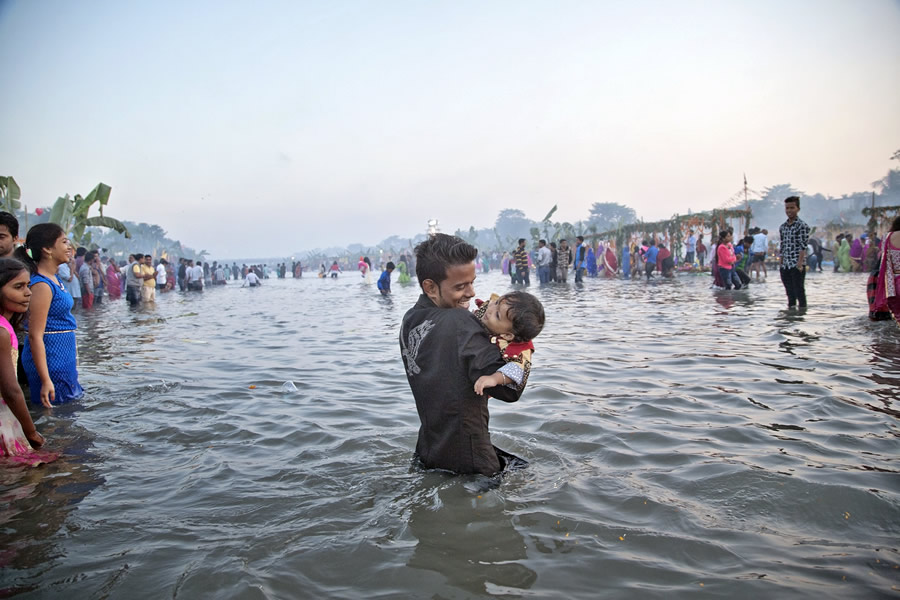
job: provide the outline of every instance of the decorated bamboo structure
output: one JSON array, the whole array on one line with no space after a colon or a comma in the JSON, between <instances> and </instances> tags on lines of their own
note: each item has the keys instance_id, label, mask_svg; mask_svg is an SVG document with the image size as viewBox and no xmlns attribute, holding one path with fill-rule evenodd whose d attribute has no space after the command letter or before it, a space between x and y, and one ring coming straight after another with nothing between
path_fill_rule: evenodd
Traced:
<instances>
[{"instance_id":1,"label":"decorated bamboo structure","mask_svg":"<svg viewBox=\"0 0 900 600\"><path fill-rule=\"evenodd\" d=\"M870 239L873 239L879 230L884 231L885 225L900 215L900 205L894 206L875 206L863 208L861 213L865 216L869 217L867 224L867 229Z\"/></svg>"},{"instance_id":2,"label":"decorated bamboo structure","mask_svg":"<svg viewBox=\"0 0 900 600\"><path fill-rule=\"evenodd\" d=\"M745 209L724 208L686 215L675 215L669 219L655 222L646 222L642 221L621 226L616 229L594 234L589 234L584 236L586 240L615 239L617 252L621 260L621 251L625 243L626 239L637 233L647 236L657 233L665 233L670 241L672 254L680 257L686 232L690 230L699 231L709 230L711 234L711 239L715 239L721 229L725 227L727 223L737 221L743 224L743 232L738 228L738 233L742 235L744 231L749 230L752 212L749 208Z\"/></svg>"}]
</instances>

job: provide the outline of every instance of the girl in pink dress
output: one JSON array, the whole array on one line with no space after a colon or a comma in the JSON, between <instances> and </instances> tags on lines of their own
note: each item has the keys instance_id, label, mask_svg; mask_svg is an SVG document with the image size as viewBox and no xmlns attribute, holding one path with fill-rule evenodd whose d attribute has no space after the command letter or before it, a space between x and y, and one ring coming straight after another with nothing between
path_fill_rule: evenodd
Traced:
<instances>
[{"instance_id":1,"label":"girl in pink dress","mask_svg":"<svg viewBox=\"0 0 900 600\"><path fill-rule=\"evenodd\" d=\"M3 258L0 262L0 395L0 458L3 462L33 466L56 460L57 454L35 450L44 444L44 438L37 432L25 402L24 394L18 384L16 374L16 364L18 356L18 342L14 325L19 323L28 309L31 296L29 285L30 275L25 266L19 260Z\"/></svg>"}]
</instances>

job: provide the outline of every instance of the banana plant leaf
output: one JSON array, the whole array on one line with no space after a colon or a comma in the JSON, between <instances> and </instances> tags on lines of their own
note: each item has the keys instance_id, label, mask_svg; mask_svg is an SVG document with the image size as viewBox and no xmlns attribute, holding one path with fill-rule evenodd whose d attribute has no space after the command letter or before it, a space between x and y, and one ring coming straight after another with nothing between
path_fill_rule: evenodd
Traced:
<instances>
[{"instance_id":1,"label":"banana plant leaf","mask_svg":"<svg viewBox=\"0 0 900 600\"><path fill-rule=\"evenodd\" d=\"M61 226L67 235L70 233L72 221L72 201L68 195L58 198L51 209L49 221L57 224Z\"/></svg>"},{"instance_id":2,"label":"banana plant leaf","mask_svg":"<svg viewBox=\"0 0 900 600\"><path fill-rule=\"evenodd\" d=\"M123 233L127 239L132 237L126 226L120 221L110 217L99 216L76 220L75 224L72 230L72 238L77 242L81 243L84 235L84 231L86 227L104 227L112 229L119 233Z\"/></svg>"},{"instance_id":3,"label":"banana plant leaf","mask_svg":"<svg viewBox=\"0 0 900 600\"><path fill-rule=\"evenodd\" d=\"M542 222L546 222L549 221L553 214L557 211L558 207L558 205L554 205L547 215L542 219Z\"/></svg>"},{"instance_id":4,"label":"banana plant leaf","mask_svg":"<svg viewBox=\"0 0 900 600\"><path fill-rule=\"evenodd\" d=\"M90 207L96 202L100 204L99 208L100 216L103 216L103 207L108 203L111 191L111 187L101 182L85 197L76 196L73 211L77 219L79 217L86 218Z\"/></svg>"},{"instance_id":5,"label":"banana plant leaf","mask_svg":"<svg viewBox=\"0 0 900 600\"><path fill-rule=\"evenodd\" d=\"M21 197L21 192L20 188L12 176L4 176L0 178L0 189L4 202L3 208L8 212L21 208L21 204L19 201Z\"/></svg>"}]
</instances>

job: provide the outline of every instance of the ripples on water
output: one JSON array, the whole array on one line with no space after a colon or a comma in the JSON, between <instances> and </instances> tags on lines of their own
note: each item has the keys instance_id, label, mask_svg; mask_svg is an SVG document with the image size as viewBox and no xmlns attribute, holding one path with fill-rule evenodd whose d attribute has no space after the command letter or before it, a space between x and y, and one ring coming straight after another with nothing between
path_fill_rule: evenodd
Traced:
<instances>
[{"instance_id":1,"label":"ripples on water","mask_svg":"<svg viewBox=\"0 0 900 600\"><path fill-rule=\"evenodd\" d=\"M41 469L0 471L0 596L86 598L264 598L673 597L703 592L714 597L896 597L900 579L900 483L897 476L900 327L867 321L864 276L823 273L808 276L809 312L788 314L778 276L740 292L711 291L708 277L683 276L675 281L604 281L529 289L545 303L548 324L536 343L535 368L522 400L512 405L491 401L493 442L532 461L494 487L486 479L421 472L410 463L419 424L396 344L400 321L419 289L396 285L394 298L384 299L350 273L337 280L269 280L258 290L231 285L199 294L163 294L156 306L132 311L121 300L79 317L80 362L86 400L39 416L38 426L65 458ZM509 289L508 279L497 272L478 277L479 297ZM281 390L291 380L297 391Z\"/></svg>"}]
</instances>

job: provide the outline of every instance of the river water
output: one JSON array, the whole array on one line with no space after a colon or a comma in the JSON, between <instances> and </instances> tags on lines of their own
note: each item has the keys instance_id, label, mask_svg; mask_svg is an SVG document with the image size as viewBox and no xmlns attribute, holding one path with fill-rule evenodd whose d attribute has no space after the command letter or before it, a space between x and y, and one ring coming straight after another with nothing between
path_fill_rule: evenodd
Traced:
<instances>
[{"instance_id":1,"label":"river water","mask_svg":"<svg viewBox=\"0 0 900 600\"><path fill-rule=\"evenodd\" d=\"M900 329L894 322L868 322L864 275L823 273L808 275L809 311L788 313L778 274L744 292L713 291L707 276L683 275L673 281L601 281L528 288L543 301L547 315L528 388L516 404L491 401L493 442L531 461L530 467L496 480L421 471L410 461L419 423L397 349L400 319L419 294L417 286L401 287L387 300L349 272L336 279L269 280L255 290L231 284L199 294L166 293L154 306L131 310L121 300L79 316L80 370L87 397L75 405L34 412L39 428L63 457L48 467L0 470L0 598L665 598L695 596L739 598L897 598L900 585L900 480L898 473ZM479 297L510 290L508 278L494 271L475 282Z\"/></svg>"}]
</instances>

